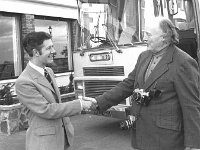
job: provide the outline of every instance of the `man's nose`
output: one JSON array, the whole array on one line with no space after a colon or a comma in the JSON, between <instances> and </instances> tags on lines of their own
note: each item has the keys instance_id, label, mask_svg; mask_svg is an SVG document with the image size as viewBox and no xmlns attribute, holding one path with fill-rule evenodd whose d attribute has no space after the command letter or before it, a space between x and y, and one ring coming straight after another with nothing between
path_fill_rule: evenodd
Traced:
<instances>
[{"instance_id":1,"label":"man's nose","mask_svg":"<svg viewBox=\"0 0 200 150\"><path fill-rule=\"evenodd\" d=\"M55 55L58 53L54 52L49 53L55 56Z\"/></svg>"},{"instance_id":2,"label":"man's nose","mask_svg":"<svg viewBox=\"0 0 200 150\"><path fill-rule=\"evenodd\" d=\"M143 38L143 42L147 42L148 40L148 36L145 34Z\"/></svg>"},{"instance_id":3,"label":"man's nose","mask_svg":"<svg viewBox=\"0 0 200 150\"><path fill-rule=\"evenodd\" d=\"M56 53L56 52L54 48L52 48L50 54L54 55L55 57Z\"/></svg>"}]
</instances>

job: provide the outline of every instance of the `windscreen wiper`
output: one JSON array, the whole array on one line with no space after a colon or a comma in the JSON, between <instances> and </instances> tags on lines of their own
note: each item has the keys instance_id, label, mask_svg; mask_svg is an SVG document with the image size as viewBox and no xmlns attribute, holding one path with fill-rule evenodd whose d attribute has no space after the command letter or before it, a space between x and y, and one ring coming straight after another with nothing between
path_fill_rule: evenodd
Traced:
<instances>
[{"instance_id":1,"label":"windscreen wiper","mask_svg":"<svg viewBox=\"0 0 200 150\"><path fill-rule=\"evenodd\" d=\"M110 34L108 30L107 32L108 36L108 39L113 47L115 47L115 49L118 53L122 53L122 49L121 51L118 46L116 44L112 39ZM105 28L103 28L105 31L106 33L105 26L106 28L108 27L104 24L101 25Z\"/></svg>"}]
</instances>

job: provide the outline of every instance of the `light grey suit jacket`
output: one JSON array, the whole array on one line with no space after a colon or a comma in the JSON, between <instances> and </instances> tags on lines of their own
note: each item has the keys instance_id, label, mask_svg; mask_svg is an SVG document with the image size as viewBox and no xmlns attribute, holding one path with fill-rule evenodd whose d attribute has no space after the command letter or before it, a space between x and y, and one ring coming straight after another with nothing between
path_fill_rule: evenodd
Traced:
<instances>
[{"instance_id":1,"label":"light grey suit jacket","mask_svg":"<svg viewBox=\"0 0 200 150\"><path fill-rule=\"evenodd\" d=\"M144 79L145 73L152 56L151 51L146 51L141 54L134 69L124 81L120 83L113 89L96 98L101 111L105 110L111 106L120 103L120 101L131 95L135 88L144 89L147 91L154 88L158 89L162 91L161 96L152 99L149 106L143 106L140 112L139 118L136 122L136 130L132 130L132 143L133 147L143 150L182 150L186 147L200 148L200 111L199 88L199 81L200 77L197 62L184 52L175 46L170 46L167 50L163 57L154 69L146 81L145 83ZM141 107L134 102L131 110L133 115L136 115Z\"/></svg>"},{"instance_id":2,"label":"light grey suit jacket","mask_svg":"<svg viewBox=\"0 0 200 150\"><path fill-rule=\"evenodd\" d=\"M26 150L63 150L68 148L73 142L74 133L74 129L70 121L69 116L71 116L81 112L81 105L79 100L76 100L64 103L61 103L61 98L60 93L55 80L53 72L51 68L47 68L48 71L52 79L54 86L54 90L48 81L44 76L30 66L28 65L16 81L16 86L15 84L17 96L19 100L25 107L26 114L29 120L29 127L26 134ZM58 99L60 103L56 103L56 99Z\"/></svg>"}]
</instances>

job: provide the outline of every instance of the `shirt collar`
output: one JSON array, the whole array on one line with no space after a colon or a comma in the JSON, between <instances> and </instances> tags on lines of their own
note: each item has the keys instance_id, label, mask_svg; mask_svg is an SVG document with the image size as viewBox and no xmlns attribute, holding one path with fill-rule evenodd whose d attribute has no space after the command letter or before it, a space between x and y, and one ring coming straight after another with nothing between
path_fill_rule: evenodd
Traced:
<instances>
[{"instance_id":1,"label":"shirt collar","mask_svg":"<svg viewBox=\"0 0 200 150\"><path fill-rule=\"evenodd\" d=\"M40 73L44 76L44 69L38 66L37 66L30 61L29 60L29 65L34 69Z\"/></svg>"},{"instance_id":2,"label":"shirt collar","mask_svg":"<svg viewBox=\"0 0 200 150\"><path fill-rule=\"evenodd\" d=\"M168 48L168 46L165 47L161 50L159 52L155 53L152 54L154 58L155 57L162 57L164 55Z\"/></svg>"},{"instance_id":3,"label":"shirt collar","mask_svg":"<svg viewBox=\"0 0 200 150\"><path fill-rule=\"evenodd\" d=\"M163 56L165 52L164 50L164 52L155 54L153 54L153 57L159 58Z\"/></svg>"}]
</instances>

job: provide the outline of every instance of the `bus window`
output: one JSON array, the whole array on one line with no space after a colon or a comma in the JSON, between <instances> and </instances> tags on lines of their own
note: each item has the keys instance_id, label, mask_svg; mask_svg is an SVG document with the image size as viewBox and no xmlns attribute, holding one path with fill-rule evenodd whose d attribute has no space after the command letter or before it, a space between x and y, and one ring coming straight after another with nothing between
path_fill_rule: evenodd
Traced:
<instances>
[{"instance_id":1,"label":"bus window","mask_svg":"<svg viewBox=\"0 0 200 150\"><path fill-rule=\"evenodd\" d=\"M122 1L112 0L110 2L106 4L102 3L98 4L89 3L84 3L81 5L80 14L81 36L81 45L82 49L98 48L101 47L117 45L124 45L129 44L140 41L139 36L139 27L138 20L139 22L138 9L138 0L126 0Z\"/></svg>"},{"instance_id":2,"label":"bus window","mask_svg":"<svg viewBox=\"0 0 200 150\"><path fill-rule=\"evenodd\" d=\"M192 57L197 60L197 38L195 26L194 14L194 10L193 5L191 0L180 0L178 1L180 5L179 10L179 14L181 13L183 14L178 16L178 14L174 16L174 20L175 24L178 29L179 37L179 42L177 46L187 53Z\"/></svg>"},{"instance_id":3,"label":"bus window","mask_svg":"<svg viewBox=\"0 0 200 150\"><path fill-rule=\"evenodd\" d=\"M194 29L195 27L194 16L193 5L191 0L180 0L180 9L179 9L182 14L181 16L179 15L180 16L176 15L174 16L175 22L176 25L179 30L183 30Z\"/></svg>"}]
</instances>

